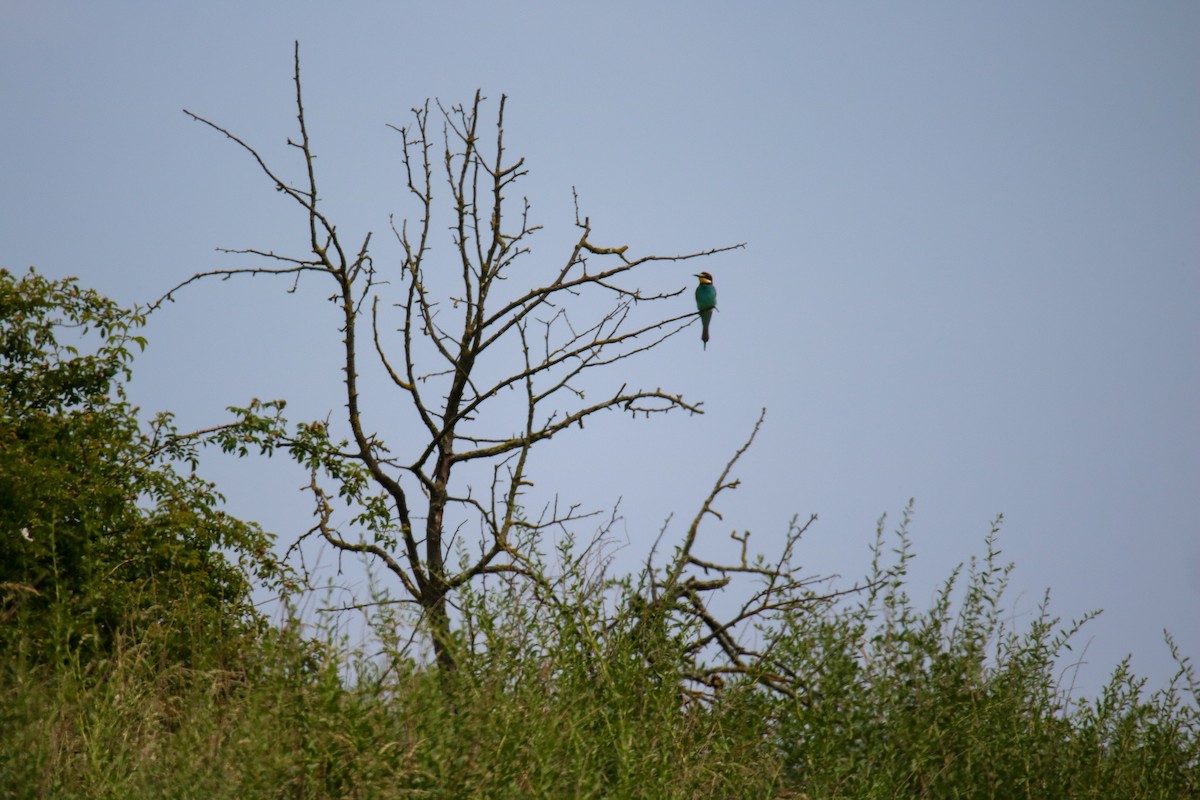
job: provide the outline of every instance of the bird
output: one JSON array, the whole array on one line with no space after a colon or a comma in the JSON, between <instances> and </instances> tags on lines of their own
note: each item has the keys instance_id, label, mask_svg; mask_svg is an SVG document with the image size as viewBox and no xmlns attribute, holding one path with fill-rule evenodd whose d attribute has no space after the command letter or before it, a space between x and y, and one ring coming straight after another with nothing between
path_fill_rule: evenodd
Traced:
<instances>
[{"instance_id":1,"label":"bird","mask_svg":"<svg viewBox=\"0 0 1200 800\"><path fill-rule=\"evenodd\" d=\"M701 339L706 350L709 334L708 330L713 311L716 307L717 299L717 294L711 274L707 272L702 272L694 275L700 280L695 292L696 302L702 324Z\"/></svg>"}]
</instances>

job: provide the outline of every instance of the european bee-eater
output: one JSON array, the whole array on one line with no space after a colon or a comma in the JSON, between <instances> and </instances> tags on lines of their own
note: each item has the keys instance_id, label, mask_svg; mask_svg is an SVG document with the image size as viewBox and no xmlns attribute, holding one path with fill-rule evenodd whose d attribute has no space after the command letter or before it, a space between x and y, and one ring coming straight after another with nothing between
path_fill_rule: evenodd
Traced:
<instances>
[{"instance_id":1,"label":"european bee-eater","mask_svg":"<svg viewBox=\"0 0 1200 800\"><path fill-rule=\"evenodd\" d=\"M705 350L709 337L708 330L713 311L716 307L717 295L711 274L706 271L695 275L699 280L699 284L696 289L695 296L702 324L701 338Z\"/></svg>"}]
</instances>

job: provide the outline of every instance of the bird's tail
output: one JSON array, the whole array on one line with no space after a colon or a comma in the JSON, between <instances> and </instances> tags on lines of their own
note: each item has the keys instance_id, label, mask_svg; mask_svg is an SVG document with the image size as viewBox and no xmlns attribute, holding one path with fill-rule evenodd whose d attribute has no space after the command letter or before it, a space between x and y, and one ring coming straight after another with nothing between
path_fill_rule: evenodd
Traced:
<instances>
[{"instance_id":1,"label":"bird's tail","mask_svg":"<svg viewBox=\"0 0 1200 800\"><path fill-rule=\"evenodd\" d=\"M708 309L706 309L701 312L702 329L701 338L705 351L709 340L709 326L712 312Z\"/></svg>"}]
</instances>

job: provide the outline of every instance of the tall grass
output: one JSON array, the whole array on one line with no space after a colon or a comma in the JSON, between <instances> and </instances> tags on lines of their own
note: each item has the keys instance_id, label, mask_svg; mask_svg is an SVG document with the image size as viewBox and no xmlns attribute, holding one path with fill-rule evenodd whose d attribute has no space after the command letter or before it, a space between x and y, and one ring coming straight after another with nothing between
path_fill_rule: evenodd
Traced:
<instances>
[{"instance_id":1,"label":"tall grass","mask_svg":"<svg viewBox=\"0 0 1200 800\"><path fill-rule=\"evenodd\" d=\"M904 591L910 549L906 522L892 537L878 535L872 589L853 599L789 614L761 632L788 662L797 690L793 698L734 680L704 699L685 691L683 644L689 633L666 615L649 620L632 582L596 577L561 581L554 599L501 582L461 600L460 668L445 677L385 635L372 651L350 647L329 628L299 636L295 624L266 632L243 647L240 659L181 664L162 661L154 630L130 636L103 662L54 664L11 652L0 671L0 798L601 798L800 797L819 798L1058 797L1200 798L1200 729L1195 674L1179 653L1180 673L1170 685L1152 692L1121 663L1096 698L1071 698L1057 682L1057 658L1082 621L1062 626L1044 604L1024 630L1013 630L1002 602L1010 567L1001 563L994 530L981 557L950 577L930 609L917 610Z\"/></svg>"}]
</instances>

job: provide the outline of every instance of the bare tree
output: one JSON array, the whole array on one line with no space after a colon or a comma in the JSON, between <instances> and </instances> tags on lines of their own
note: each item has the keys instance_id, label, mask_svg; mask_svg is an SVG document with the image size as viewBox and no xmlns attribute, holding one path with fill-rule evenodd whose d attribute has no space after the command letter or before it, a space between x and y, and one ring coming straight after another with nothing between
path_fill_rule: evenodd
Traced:
<instances>
[{"instance_id":1,"label":"bare tree","mask_svg":"<svg viewBox=\"0 0 1200 800\"><path fill-rule=\"evenodd\" d=\"M642 626L672 625L690 630L680 641L685 695L694 698L710 698L731 676L752 682L793 698L805 692L807 676L796 673L787 656L779 656L780 632L788 630L788 616L822 611L838 600L878 585L880 581L861 581L846 587L832 588L834 576L806 575L795 561L796 547L817 518L815 513L802 523L794 518L774 559L750 551L750 531L731 530L729 537L738 544L739 555L733 559L713 559L700 556L702 532L709 520L725 521L715 504L723 493L739 488L740 480L731 477L734 468L756 439L767 415L764 408L747 439L726 464L672 554L661 566L655 563L666 525L652 549L635 590L638 600L632 604ZM723 604L717 598L730 589Z\"/></svg>"},{"instance_id":2,"label":"bare tree","mask_svg":"<svg viewBox=\"0 0 1200 800\"><path fill-rule=\"evenodd\" d=\"M576 208L577 238L558 266L523 290L504 285L536 232L527 199L516 205L508 193L526 173L524 159L509 157L504 136L505 97L501 96L490 133L483 119L485 99L479 92L467 106L415 108L410 125L394 128L401 137L406 188L420 210L416 218L391 225L401 256L396 268L378 269L372 257L370 233L356 246L343 240L321 201L314 150L305 119L297 44L294 75L298 138L287 141L302 157L303 179L290 183L251 146L225 128L187 110L189 117L227 136L251 156L276 190L289 196L308 219L307 252L296 256L255 248L222 251L260 259L256 265L200 272L172 289L155 306L191 282L211 277L318 274L333 285L343 342L347 440L335 443L325 422L305 425L282 441L311 470L317 522L311 532L342 551L361 553L385 566L424 616L440 668L455 667L449 597L468 582L486 574L507 573L537 578L518 544L522 537L580 518L578 507L552 508L535 520L527 519L520 499L530 483L529 458L532 447L609 409L633 416L672 412L702 413L701 405L661 389L633 388L615 379L597 399L587 399L583 386L595 370L603 380L616 372L601 369L650 351L696 320L694 310L679 314L678 291L642 291L635 282L646 269L662 263L698 259L740 248L741 244L669 256L631 254L627 247L594 244L590 223ZM404 454L385 441L363 412L359 388L365 348L369 348L424 433ZM483 536L469 557L452 564L451 508L478 522ZM359 504L358 533L346 534L333 521L333 505L322 475ZM438 185L448 190L451 250L434 257ZM481 494L458 477L470 464L490 469L489 488ZM524 397L519 418L493 412L512 390Z\"/></svg>"}]
</instances>

